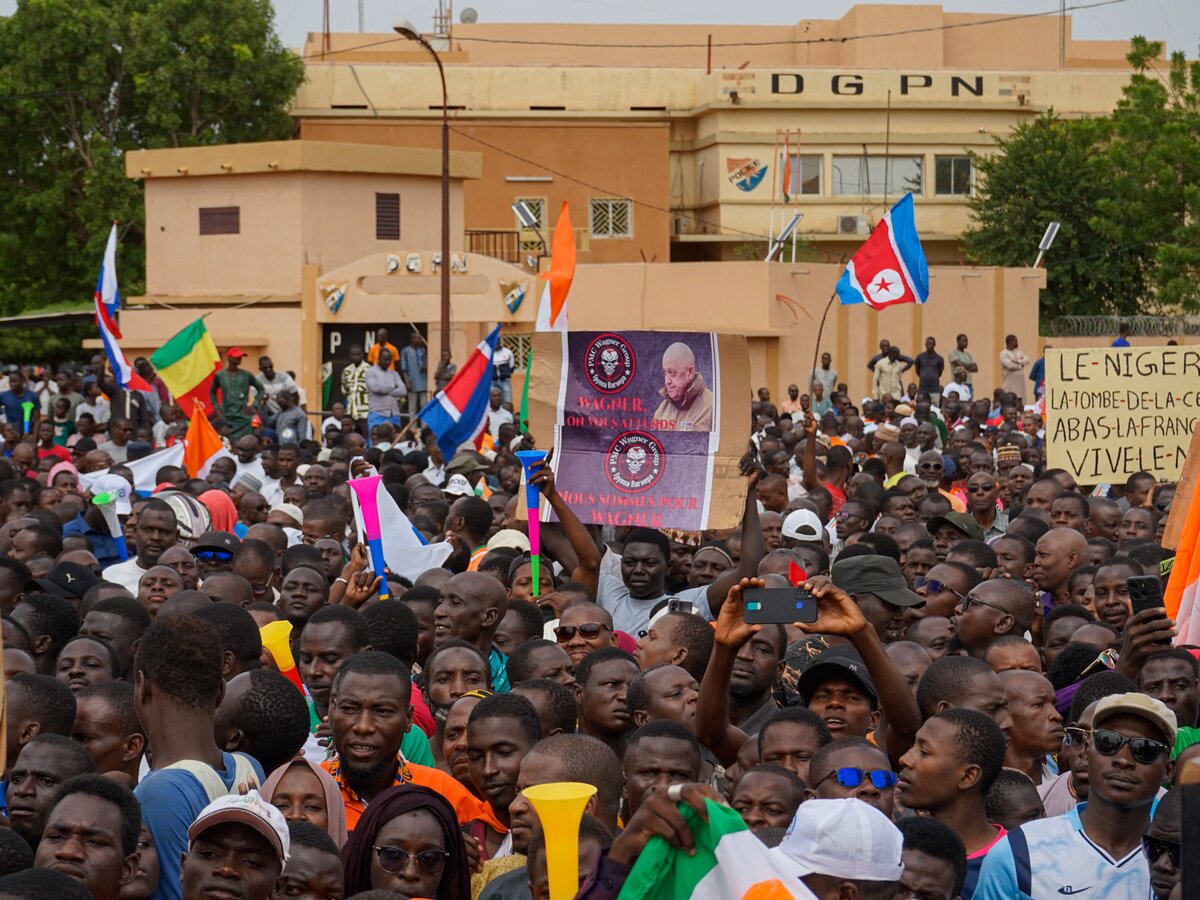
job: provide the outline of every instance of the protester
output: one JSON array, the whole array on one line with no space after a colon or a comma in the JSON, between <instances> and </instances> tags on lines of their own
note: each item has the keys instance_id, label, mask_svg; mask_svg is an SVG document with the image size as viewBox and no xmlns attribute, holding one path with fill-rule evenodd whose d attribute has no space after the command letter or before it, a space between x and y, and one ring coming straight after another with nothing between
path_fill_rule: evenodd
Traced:
<instances>
[{"instance_id":1,"label":"protester","mask_svg":"<svg viewBox=\"0 0 1200 900\"><path fill-rule=\"evenodd\" d=\"M37 896L67 896L82 883L97 898L345 896L361 891L493 900L543 896L556 834L545 834L524 789L562 780L595 786L578 833L584 898L614 898L657 834L672 848L694 847L717 787L770 860L806 868L803 883L818 896L1058 897L1101 884L1110 896L1169 898L1187 864L1174 770L1194 757L1200 714L1200 669L1163 608L1135 613L1131 577L1173 578L1160 537L1178 492L1157 472L1137 472L1113 485L1085 484L1046 463L1056 440L1040 406L1025 406L1030 360L1010 338L998 384L984 384L964 333L944 360L932 333L914 360L885 340L869 371L871 396L856 404L824 350L815 368L792 366L784 404L757 390L733 528L688 532L656 526L668 499L651 485L628 510L603 509L548 466L530 476L556 521L543 522L536 582L515 451L555 440L527 433L512 400L515 357L506 352L480 421L488 437L449 450L412 413L456 371L445 357L434 374L418 334L398 352L383 329L331 376L346 397L311 422L291 379L264 356L259 379L243 372L237 347L214 378L212 422L230 456L196 470L140 462L182 437L186 422L169 397L116 390L101 360L85 372L12 373L10 392L36 395L45 427L6 430L0 469L0 597L5 639L8 831L1 831L0 884L23 877ZM683 431L713 428L722 405L697 349L670 336L654 359L650 413ZM357 529L350 479L377 474L411 544L387 559L387 602ZM785 591L816 608L806 621L747 625L747 590ZM112 493L127 559L92 495ZM257 632L266 623L290 625L288 657ZM446 541L451 555L438 567L409 562Z\"/></svg>"}]
</instances>

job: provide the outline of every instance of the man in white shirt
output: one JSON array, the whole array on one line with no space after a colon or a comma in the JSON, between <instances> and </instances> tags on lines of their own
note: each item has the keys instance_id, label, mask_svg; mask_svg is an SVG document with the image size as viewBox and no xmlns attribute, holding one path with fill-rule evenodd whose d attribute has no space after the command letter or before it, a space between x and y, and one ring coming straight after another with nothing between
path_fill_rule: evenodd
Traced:
<instances>
[{"instance_id":1,"label":"man in white shirt","mask_svg":"<svg viewBox=\"0 0 1200 900\"><path fill-rule=\"evenodd\" d=\"M88 413L92 415L94 421L97 426L106 424L109 420L111 413L111 406L108 400L103 397L100 387L96 383L88 384L85 392L87 400L77 405L75 413L76 422L81 413Z\"/></svg>"},{"instance_id":2,"label":"man in white shirt","mask_svg":"<svg viewBox=\"0 0 1200 900\"><path fill-rule=\"evenodd\" d=\"M956 393L961 403L969 403L972 398L972 392L970 384L967 381L967 373L961 367L955 367L953 374L953 380L945 386L942 392L942 398L949 396L952 392Z\"/></svg>"},{"instance_id":3,"label":"man in white shirt","mask_svg":"<svg viewBox=\"0 0 1200 900\"><path fill-rule=\"evenodd\" d=\"M178 542L178 524L174 513L169 505L161 499L151 498L140 506L133 536L135 553L129 560L108 566L102 573L104 580L122 585L136 598L140 579L148 570L157 564L163 552Z\"/></svg>"},{"instance_id":4,"label":"man in white shirt","mask_svg":"<svg viewBox=\"0 0 1200 900\"><path fill-rule=\"evenodd\" d=\"M493 386L501 391L503 402L512 402L511 375L515 367L515 357L512 350L500 344L492 356L493 374Z\"/></svg>"},{"instance_id":5,"label":"man in white shirt","mask_svg":"<svg viewBox=\"0 0 1200 900\"><path fill-rule=\"evenodd\" d=\"M498 438L501 425L514 423L514 415L501 405L504 399L501 389L497 387L493 387L490 392L487 414L489 432L493 438Z\"/></svg>"},{"instance_id":6,"label":"man in white shirt","mask_svg":"<svg viewBox=\"0 0 1200 900\"><path fill-rule=\"evenodd\" d=\"M278 399L280 393L285 390L296 391L296 384L292 377L286 372L277 372L270 357L264 356L259 359L260 372L258 377L264 389L265 396L264 405L266 414L272 418L280 412L280 405Z\"/></svg>"}]
</instances>

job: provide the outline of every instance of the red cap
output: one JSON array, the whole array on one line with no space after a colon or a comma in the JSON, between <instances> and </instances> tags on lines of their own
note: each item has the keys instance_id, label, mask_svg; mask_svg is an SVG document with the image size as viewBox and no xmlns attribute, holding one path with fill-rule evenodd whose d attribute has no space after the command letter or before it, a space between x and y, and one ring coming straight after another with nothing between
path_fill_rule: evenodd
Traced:
<instances>
[{"instance_id":1,"label":"red cap","mask_svg":"<svg viewBox=\"0 0 1200 900\"><path fill-rule=\"evenodd\" d=\"M247 354L240 347L234 346L227 351L227 356L233 358L244 358Z\"/></svg>"}]
</instances>

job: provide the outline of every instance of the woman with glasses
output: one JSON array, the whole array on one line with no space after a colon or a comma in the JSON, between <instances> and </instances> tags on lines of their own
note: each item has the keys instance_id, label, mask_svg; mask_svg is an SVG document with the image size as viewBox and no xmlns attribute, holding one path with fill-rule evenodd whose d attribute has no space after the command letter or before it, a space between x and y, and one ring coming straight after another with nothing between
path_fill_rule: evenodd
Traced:
<instances>
[{"instance_id":1,"label":"woman with glasses","mask_svg":"<svg viewBox=\"0 0 1200 900\"><path fill-rule=\"evenodd\" d=\"M471 893L466 846L453 809L440 795L426 788L410 784L391 788L374 798L366 809L342 851L345 868L345 892L347 896L373 889L390 890L409 897L435 898L439 900L469 900Z\"/></svg>"}]
</instances>

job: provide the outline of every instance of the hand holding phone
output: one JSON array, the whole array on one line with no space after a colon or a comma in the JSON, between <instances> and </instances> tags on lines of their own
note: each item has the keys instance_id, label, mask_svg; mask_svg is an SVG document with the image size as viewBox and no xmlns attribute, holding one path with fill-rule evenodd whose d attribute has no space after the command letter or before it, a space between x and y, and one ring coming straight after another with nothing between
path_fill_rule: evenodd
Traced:
<instances>
[{"instance_id":1,"label":"hand holding phone","mask_svg":"<svg viewBox=\"0 0 1200 900\"><path fill-rule=\"evenodd\" d=\"M1136 614L1150 609L1160 608L1164 606L1162 588L1160 579L1156 576L1132 576L1127 579L1127 585L1131 602L1132 613Z\"/></svg>"},{"instance_id":2,"label":"hand holding phone","mask_svg":"<svg viewBox=\"0 0 1200 900\"><path fill-rule=\"evenodd\" d=\"M818 612L817 599L811 592L798 587L787 588L750 588L743 593L743 620L749 624L789 624L797 622L812 623L817 620Z\"/></svg>"}]
</instances>

